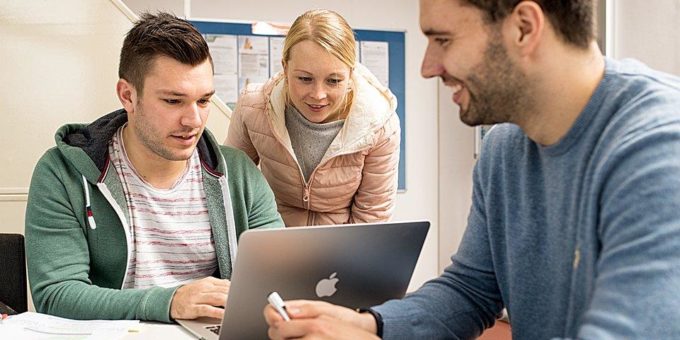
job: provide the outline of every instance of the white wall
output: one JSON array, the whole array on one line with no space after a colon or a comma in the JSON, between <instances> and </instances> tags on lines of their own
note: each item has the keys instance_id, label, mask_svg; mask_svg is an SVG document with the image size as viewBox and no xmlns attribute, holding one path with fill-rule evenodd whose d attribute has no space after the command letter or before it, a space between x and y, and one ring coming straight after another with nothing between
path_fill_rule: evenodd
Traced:
<instances>
[{"instance_id":1,"label":"white wall","mask_svg":"<svg viewBox=\"0 0 680 340\"><path fill-rule=\"evenodd\" d=\"M109 1L63 0L58 4L41 1L4 1L0 13L0 73L2 77L0 84L0 109L4 130L0 137L0 155L4 164L0 177L0 232L23 232L23 222L26 196L33 167L42 153L54 144L54 134L58 126L67 122L86 122L118 107L114 89L117 78L117 52L122 44L121 37L131 24Z\"/></svg>"},{"instance_id":2,"label":"white wall","mask_svg":"<svg viewBox=\"0 0 680 340\"><path fill-rule=\"evenodd\" d=\"M614 20L608 27L613 30L613 57L618 58L633 57L644 62L653 68L678 75L680 75L680 23L680 0L628 0L624 1L609 1L610 9L613 13Z\"/></svg>"}]
</instances>

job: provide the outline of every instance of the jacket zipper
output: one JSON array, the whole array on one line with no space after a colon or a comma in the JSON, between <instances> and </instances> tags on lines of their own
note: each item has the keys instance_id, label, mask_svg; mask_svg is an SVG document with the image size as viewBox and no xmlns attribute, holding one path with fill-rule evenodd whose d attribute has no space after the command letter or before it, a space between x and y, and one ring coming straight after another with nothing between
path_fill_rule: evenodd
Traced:
<instances>
[{"instance_id":1,"label":"jacket zipper","mask_svg":"<svg viewBox=\"0 0 680 340\"><path fill-rule=\"evenodd\" d=\"M277 142L287 150L288 156L292 158L298 169L298 173L303 184L303 195L302 197L303 205L308 214L307 221L307 225L313 225L315 218L314 213L310 209L310 196L311 188L309 184L314 177L317 170L325 163L334 158L347 154L363 151L365 149L355 150L351 152L345 150L335 155L322 160L315 168L310 175L309 181L305 180L301 167L294 154L291 153L282 141L279 135L277 134L272 122L268 119L268 123Z\"/></svg>"}]
</instances>

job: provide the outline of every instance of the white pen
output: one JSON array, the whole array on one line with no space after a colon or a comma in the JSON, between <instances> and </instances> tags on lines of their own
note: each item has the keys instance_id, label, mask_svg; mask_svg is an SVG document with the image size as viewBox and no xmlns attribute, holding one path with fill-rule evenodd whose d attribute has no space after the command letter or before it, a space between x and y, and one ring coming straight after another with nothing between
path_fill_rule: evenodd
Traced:
<instances>
[{"instance_id":1,"label":"white pen","mask_svg":"<svg viewBox=\"0 0 680 340\"><path fill-rule=\"evenodd\" d=\"M286 310L285 304L284 303L282 299L277 292L271 292L267 298L268 302L272 305L285 321L290 321L290 318Z\"/></svg>"}]
</instances>

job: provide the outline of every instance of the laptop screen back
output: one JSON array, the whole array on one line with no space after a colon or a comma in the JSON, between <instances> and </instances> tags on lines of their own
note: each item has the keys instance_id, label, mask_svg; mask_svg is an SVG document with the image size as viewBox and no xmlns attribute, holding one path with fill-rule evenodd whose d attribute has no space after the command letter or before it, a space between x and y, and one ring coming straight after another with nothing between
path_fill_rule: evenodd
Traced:
<instances>
[{"instance_id":1,"label":"laptop screen back","mask_svg":"<svg viewBox=\"0 0 680 340\"><path fill-rule=\"evenodd\" d=\"M277 291L284 300L302 299L321 300L351 308L366 307L379 304L390 299L403 297L406 291L429 228L429 222L422 221L293 228L270 230L250 230L241 235L236 263L232 277L231 286L219 339L267 339L267 328L262 312L267 303L266 299L270 292Z\"/></svg>"}]
</instances>

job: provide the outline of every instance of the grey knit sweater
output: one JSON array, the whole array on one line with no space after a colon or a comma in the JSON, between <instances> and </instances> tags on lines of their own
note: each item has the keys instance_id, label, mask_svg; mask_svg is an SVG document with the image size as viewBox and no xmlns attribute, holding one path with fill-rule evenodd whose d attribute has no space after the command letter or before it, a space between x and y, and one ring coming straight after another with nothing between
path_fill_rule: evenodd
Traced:
<instances>
[{"instance_id":1,"label":"grey knit sweater","mask_svg":"<svg viewBox=\"0 0 680 340\"><path fill-rule=\"evenodd\" d=\"M343 126L345 120L339 120L327 123L314 123L307 120L297 109L290 105L287 105L285 113L285 124L290 136L292 146L297 160L306 181L308 181L311 174L321 161L328 148Z\"/></svg>"}]
</instances>

